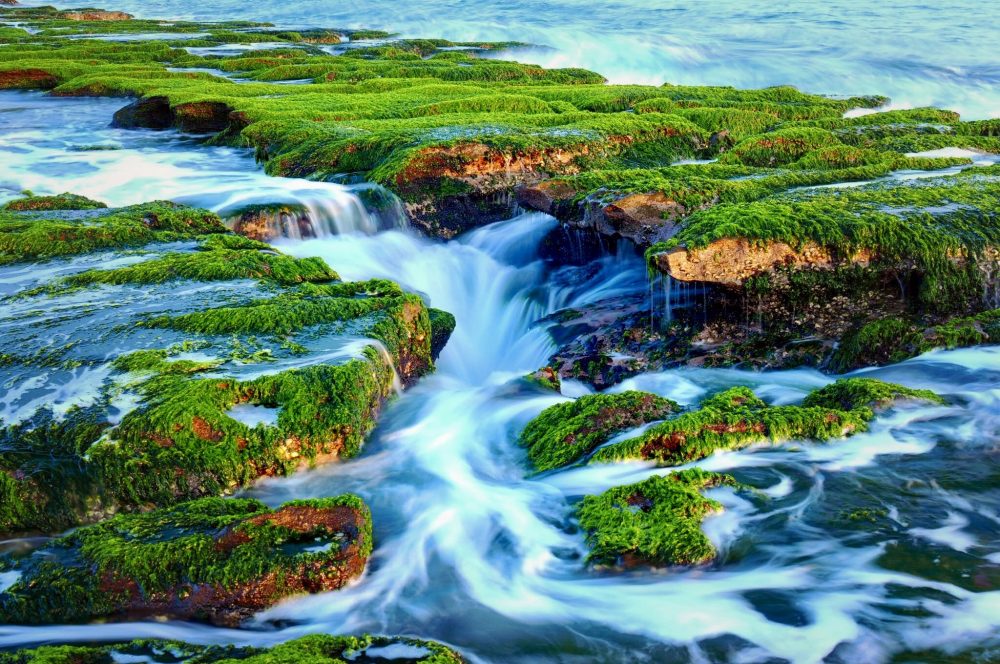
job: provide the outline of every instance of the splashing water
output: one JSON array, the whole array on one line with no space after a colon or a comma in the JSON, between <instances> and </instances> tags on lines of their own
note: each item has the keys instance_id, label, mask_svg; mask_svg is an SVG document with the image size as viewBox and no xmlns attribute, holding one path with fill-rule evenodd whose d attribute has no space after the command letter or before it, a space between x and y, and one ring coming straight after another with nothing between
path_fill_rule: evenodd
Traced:
<instances>
[{"instance_id":1,"label":"splashing water","mask_svg":"<svg viewBox=\"0 0 1000 664\"><path fill-rule=\"evenodd\" d=\"M388 409L359 459L263 483L248 493L274 505L289 499L357 492L372 506L377 547L365 579L342 591L290 600L258 616L247 631L178 623L142 623L0 629L0 648L41 642L166 637L201 643L273 644L310 632L411 634L452 643L476 660L503 662L567 661L570 652L582 661L759 661L773 656L790 661L885 661L903 649L939 648L947 653L975 643L996 648L1000 615L1000 494L989 461L1000 448L1000 347L936 353L865 374L941 392L955 405L901 408L879 419L869 432L830 445L793 444L714 455L698 465L733 473L762 492L749 497L721 489L710 492L727 510L707 520L705 530L721 552L711 567L657 572L603 573L586 567L584 539L572 520L572 505L579 497L666 471L643 463L591 466L527 477L525 455L514 441L528 419L567 396L537 391L517 379L543 365L554 348L541 319L557 310L646 291L644 261L626 246L585 267L557 266L538 259L538 244L557 224L547 215L526 214L439 244L403 230L278 242L291 255L323 257L347 279L389 277L424 295L430 304L455 313L458 324L434 374L400 396ZM50 129L19 151L6 144L0 179L14 187L97 194L102 173L132 173L131 158L164 168L156 195L230 201L237 176L294 192L316 183L265 178L241 152L192 147L177 136L140 132L118 137L124 149L103 153L88 176L68 149L82 125ZM831 379L811 370L759 373L711 369L680 369L637 376L614 389L644 389L688 403L727 385L748 385L773 403L792 403ZM141 201L154 187L137 178L104 190L110 203ZM886 515L872 523L851 521L844 512L872 508ZM222 155L235 180L210 184L224 163L200 155ZM73 107L101 114L115 107L89 99ZM37 117L30 111L0 115L13 124ZM240 416L266 419L271 413L247 412ZM155 140L156 153L140 146Z\"/></svg>"}]
</instances>

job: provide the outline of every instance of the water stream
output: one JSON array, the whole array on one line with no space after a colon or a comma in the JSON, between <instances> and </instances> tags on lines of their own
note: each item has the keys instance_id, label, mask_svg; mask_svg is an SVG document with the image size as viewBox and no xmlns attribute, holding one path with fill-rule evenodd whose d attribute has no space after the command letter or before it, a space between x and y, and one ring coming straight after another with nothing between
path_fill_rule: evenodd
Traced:
<instances>
[{"instance_id":1,"label":"water stream","mask_svg":"<svg viewBox=\"0 0 1000 664\"><path fill-rule=\"evenodd\" d=\"M904 649L938 648L949 651L976 643L1000 649L1000 491L995 469L1000 446L1000 347L931 354L869 374L948 395L952 406L901 408L878 420L869 433L827 445L798 443L716 455L698 465L731 473L761 490L757 497L714 490L727 511L706 521L706 530L722 554L711 567L668 571L600 572L585 567L583 537L570 518L578 497L667 471L639 463L587 467L527 477L525 453L515 443L520 428L543 408L568 397L539 391L517 379L544 364L555 347L540 319L563 308L648 292L643 259L626 245L586 266L560 266L538 258L538 245L557 222L544 214L526 214L472 232L445 244L371 217L356 187L266 177L244 151L206 147L172 133L126 132L104 128L120 100L51 100L36 94L0 94L0 186L6 193L74 191L118 205L163 197L224 210L252 195L255 203L276 200L327 209L333 224L320 238L278 240L283 252L325 258L346 280L388 276L456 316L458 325L438 364L438 371L398 397L387 409L360 458L258 485L249 494L275 505L289 499L357 492L372 506L377 547L365 578L343 591L290 600L260 615L243 631L172 622L0 629L0 648L43 642L167 637L202 643L272 644L309 632L372 632L421 636L453 644L476 662L786 661L879 662ZM727 385L748 385L774 403L792 403L832 379L811 370L758 373L718 369L680 369L637 376L614 389L646 389L686 404ZM882 511L874 522L846 520L845 513L858 508ZM93 143L114 145L114 150L79 150ZM242 417L267 419L271 413L247 412Z\"/></svg>"}]
</instances>

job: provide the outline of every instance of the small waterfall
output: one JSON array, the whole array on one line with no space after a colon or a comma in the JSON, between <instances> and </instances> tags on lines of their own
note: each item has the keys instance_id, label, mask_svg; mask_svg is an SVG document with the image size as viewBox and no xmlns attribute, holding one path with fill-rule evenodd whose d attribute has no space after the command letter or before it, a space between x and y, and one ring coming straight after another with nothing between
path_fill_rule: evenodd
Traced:
<instances>
[{"instance_id":1,"label":"small waterfall","mask_svg":"<svg viewBox=\"0 0 1000 664\"><path fill-rule=\"evenodd\" d=\"M278 202L251 202L242 197L227 200L219 210L229 226L238 233L265 241L282 239L295 240L323 239L339 235L355 234L372 235L383 230L401 230L408 227L408 219L401 201L390 192L378 186L351 187L330 183L307 183L322 186L318 189L312 186L304 188L297 181L297 188L288 188Z\"/></svg>"},{"instance_id":2,"label":"small waterfall","mask_svg":"<svg viewBox=\"0 0 1000 664\"><path fill-rule=\"evenodd\" d=\"M671 275L665 274L661 279L663 286L664 297L663 318L663 326L669 326L673 321L673 300L674 280Z\"/></svg>"},{"instance_id":3,"label":"small waterfall","mask_svg":"<svg viewBox=\"0 0 1000 664\"><path fill-rule=\"evenodd\" d=\"M658 273L650 277L650 320L651 328L663 331L682 316L687 323L695 318L695 314L700 313L700 320L703 324L707 322L709 300L707 287L703 284L686 282L675 279L670 274ZM661 293L662 301L656 296Z\"/></svg>"}]
</instances>

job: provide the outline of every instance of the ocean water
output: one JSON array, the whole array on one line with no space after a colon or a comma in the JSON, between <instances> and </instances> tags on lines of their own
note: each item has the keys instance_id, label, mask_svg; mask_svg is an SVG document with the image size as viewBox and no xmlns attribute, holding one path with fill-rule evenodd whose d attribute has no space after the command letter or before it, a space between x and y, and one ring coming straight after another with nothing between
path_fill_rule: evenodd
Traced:
<instances>
[{"instance_id":1,"label":"ocean water","mask_svg":"<svg viewBox=\"0 0 1000 664\"><path fill-rule=\"evenodd\" d=\"M559 310L648 292L642 256L625 246L584 268L552 265L540 259L539 245L557 221L542 214L521 215L445 242L429 240L398 224L368 217L356 186L267 177L248 151L207 146L175 133L109 129L107 121L124 100L50 98L38 93L3 92L0 101L0 202L27 188L43 194L70 190L121 205L162 197L224 211L258 199L301 203L327 230L314 239L283 238L278 247L295 256L322 256L347 279L389 277L457 316L458 326L435 372L391 403L359 458L259 484L248 493L274 505L290 499L358 492L372 507L377 548L364 578L346 590L285 601L238 631L172 621L39 627L0 626L0 649L45 643L168 637L203 643L274 644L312 632L401 634L447 641L475 663L704 662L818 662L967 661L972 647L987 661L1000 656L1000 491L995 467L1000 444L1000 346L932 353L868 375L941 392L949 406L914 405L887 413L866 434L824 446L804 442L716 455L697 465L731 473L761 491L753 497L715 489L727 511L706 521L705 530L720 551L719 561L705 568L617 573L596 571L585 565L586 546L572 514L579 497L669 471L641 463L573 468L539 477L529 475L517 433L542 409L587 389L567 383L564 396L520 388L517 378L545 363L554 348L543 320ZM290 27L381 27L412 36L525 41L543 45L508 55L552 66L584 66L619 82L763 85L792 84L817 93L887 93L898 107L932 104L958 109L968 118L1000 115L1000 66L994 47L1000 10L996 3L812 2L781 8L758 1L736 3L529 1L331 2L108 0L108 8L168 19L259 19ZM687 368L643 374L614 389L645 389L687 404L729 385L749 385L770 401L790 404L833 378L808 370L761 373ZM94 386L78 377L6 376L0 406L25 410L34 403L18 395L46 380L65 405L86 397ZM45 265L0 269L0 285L11 287L45 277ZM876 523L850 523L843 514L858 507L885 511ZM276 414L259 410L236 415L265 423ZM77 149L92 143L117 148L95 152ZM0 588L16 580L0 574Z\"/></svg>"},{"instance_id":2,"label":"ocean water","mask_svg":"<svg viewBox=\"0 0 1000 664\"><path fill-rule=\"evenodd\" d=\"M290 27L380 28L411 37L440 37L455 40L512 40L537 44L540 48L521 49L503 56L555 67L578 66L598 71L613 82L703 84L755 87L789 84L811 92L842 95L884 94L900 107L935 105L958 110L967 120L1000 116L1000 63L996 46L1000 38L1000 2L901 0L837 0L776 3L765 0L517 0L484 2L477 0L421 0L413 3L390 0L335 1L329 0L216 0L210 3L187 0L104 0L101 4L149 18L214 20L253 19ZM26 0L21 4L73 6L78 3Z\"/></svg>"}]
</instances>

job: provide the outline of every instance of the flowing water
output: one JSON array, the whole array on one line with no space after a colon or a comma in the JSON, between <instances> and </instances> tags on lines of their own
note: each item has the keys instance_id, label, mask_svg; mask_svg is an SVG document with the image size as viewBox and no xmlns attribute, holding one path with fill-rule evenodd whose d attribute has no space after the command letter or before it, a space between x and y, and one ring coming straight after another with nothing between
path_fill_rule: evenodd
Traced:
<instances>
[{"instance_id":1,"label":"flowing water","mask_svg":"<svg viewBox=\"0 0 1000 664\"><path fill-rule=\"evenodd\" d=\"M932 105L956 109L969 119L1000 116L1000 65L995 56L1000 3L957 0L937 3L912 0L796 2L777 3L766 0L718 0L698 2L678 0L423 0L419 2L302 0L292 3L275 0L192 2L188 0L107 0L110 9L123 9L143 17L173 19L256 19L290 27L376 28L397 31L404 36L527 42L545 47L520 49L500 55L549 66L578 66L600 72L614 82L734 85L743 88L790 84L812 92L835 94L885 94L902 107ZM69 1L21 0L24 5L75 6Z\"/></svg>"},{"instance_id":2,"label":"flowing water","mask_svg":"<svg viewBox=\"0 0 1000 664\"><path fill-rule=\"evenodd\" d=\"M346 590L288 601L256 617L246 630L167 622L0 629L0 648L36 643L162 636L197 642L271 644L312 632L374 632L425 637L452 643L476 662L788 661L879 662L907 649L1000 648L1000 492L996 469L1000 445L1000 347L933 353L869 375L939 391L952 405L900 408L879 419L868 433L827 445L800 443L715 455L698 465L730 472L761 491L751 497L723 489L710 492L727 510L705 521L706 531L722 552L717 563L700 569L608 573L585 567L583 536L572 523L572 504L580 497L667 471L641 463L593 466L527 477L525 453L514 442L522 426L542 409L569 397L537 391L517 379L544 364L554 348L543 318L561 309L649 291L642 258L626 244L585 266L562 266L538 259L538 245L557 222L542 214L527 214L483 228L448 243L426 240L391 221L373 219L359 187L266 177L243 151L208 147L169 132L127 132L104 128L120 100L51 100L35 94L0 94L0 184L9 196L26 187L39 193L69 190L121 204L166 197L224 211L246 201L299 203L334 220L320 238L279 240L280 249L297 256L322 256L346 279L388 277L425 296L429 304L455 313L459 324L434 373L391 403L359 459L264 483L247 492L269 503L355 491L372 506L377 546L366 577ZM773 403L791 403L832 379L811 370L758 373L730 370L679 369L639 376L614 389L645 389L687 404L728 385L749 385ZM872 522L845 518L855 508L878 513ZM236 416L265 422L275 413L247 411ZM566 395L586 392L581 384L567 383ZM117 149L80 149L96 143Z\"/></svg>"}]
</instances>

